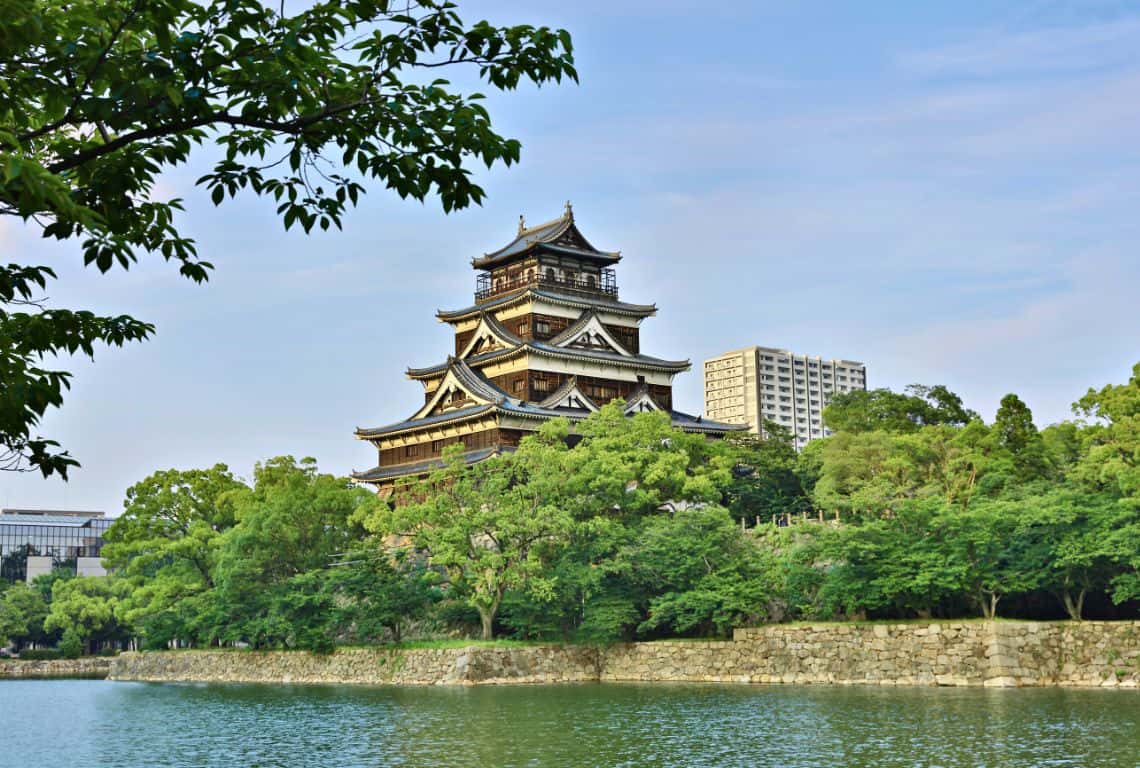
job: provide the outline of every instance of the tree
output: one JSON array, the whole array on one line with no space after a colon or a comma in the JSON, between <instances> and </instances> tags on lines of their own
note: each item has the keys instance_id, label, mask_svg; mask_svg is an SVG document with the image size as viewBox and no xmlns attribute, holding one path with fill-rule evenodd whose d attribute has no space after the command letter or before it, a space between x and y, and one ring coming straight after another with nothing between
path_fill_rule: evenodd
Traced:
<instances>
[{"instance_id":1,"label":"tree","mask_svg":"<svg viewBox=\"0 0 1140 768\"><path fill-rule=\"evenodd\" d=\"M329 626L332 636L359 642L374 642L388 634L394 642L399 642L408 623L423 617L428 607L439 598L439 592L435 585L436 575L415 558L403 552L389 553L372 540L356 546L331 568L320 573L323 580L322 589L330 598Z\"/></svg>"},{"instance_id":2,"label":"tree","mask_svg":"<svg viewBox=\"0 0 1140 768\"><path fill-rule=\"evenodd\" d=\"M1047 552L1040 542L1026 536L1016 502L989 502L946 516L942 534L947 542L948 562L963 575L961 591L978 607L986 619L995 619L999 602L1008 595L1030 592L1040 586L1044 578Z\"/></svg>"},{"instance_id":3,"label":"tree","mask_svg":"<svg viewBox=\"0 0 1140 768\"><path fill-rule=\"evenodd\" d=\"M1041 586L1056 595L1073 621L1082 621L1086 596L1094 590L1104 590L1119 570L1113 533L1119 523L1116 505L1102 494L1092 494L1067 488L1052 488L1043 494L1026 499L1023 519L1031 534L1048 553Z\"/></svg>"},{"instance_id":4,"label":"tree","mask_svg":"<svg viewBox=\"0 0 1140 768\"><path fill-rule=\"evenodd\" d=\"M480 615L482 639L492 639L494 622L508 589L525 589L542 598L552 597L552 587L543 570L552 552L567 539L572 521L560 504L559 486L565 481L566 421L556 420L545 424L539 433L522 440L518 451L468 467L458 445L445 449L444 466L412 488L406 500L392 509L380 509L364 522L368 528L381 536L400 536L428 554L431 564L443 569L452 585Z\"/></svg>"},{"instance_id":5,"label":"tree","mask_svg":"<svg viewBox=\"0 0 1140 768\"><path fill-rule=\"evenodd\" d=\"M993 430L997 443L1011 454L1019 476L1023 479L1030 479L1042 476L1046 469L1045 444L1032 420L1032 412L1024 402L1014 394L1008 394L1002 398L996 415Z\"/></svg>"},{"instance_id":6,"label":"tree","mask_svg":"<svg viewBox=\"0 0 1140 768\"><path fill-rule=\"evenodd\" d=\"M757 550L724 509L715 505L685 508L647 518L635 545L625 554L634 577L651 594L648 615L638 628L641 633L664 629L674 633L698 632L703 635L726 635L736 626L756 622L764 617L769 591L758 565Z\"/></svg>"},{"instance_id":7,"label":"tree","mask_svg":"<svg viewBox=\"0 0 1140 768\"><path fill-rule=\"evenodd\" d=\"M37 0L5 4L0 27L0 214L34 221L46 239L80 238L84 262L106 272L117 266L126 269L143 253L158 253L193 281L204 281L212 267L176 225L183 201L161 198L154 188L161 172L185 164L196 147L213 140L222 156L198 182L210 190L215 205L245 190L272 198L286 228L338 227L370 178L405 198L439 197L445 212L482 201L485 192L470 179L470 162L511 164L519 159L520 143L497 134L478 93L466 93L427 73L472 66L489 86L507 91L525 80L538 84L576 77L569 33L544 27L464 24L448 0L358 0L315 2L292 14L260 0ZM61 406L71 375L48 367L54 354L93 353L98 343L118 345L150 337L154 327L135 318L48 307L41 295L56 274L50 266L9 264L0 268L0 438L0 466L65 475L77 462L54 441L36 434L47 408Z\"/></svg>"},{"instance_id":8,"label":"tree","mask_svg":"<svg viewBox=\"0 0 1140 768\"><path fill-rule=\"evenodd\" d=\"M962 426L979 417L976 412L965 408L960 397L942 385L928 386L915 384L907 387L904 393L896 393L884 388L873 390L855 390L834 395L824 409L823 416L825 423L833 430L839 432L862 432L881 430L897 433L911 432L928 425Z\"/></svg>"},{"instance_id":9,"label":"tree","mask_svg":"<svg viewBox=\"0 0 1140 768\"><path fill-rule=\"evenodd\" d=\"M61 630L65 635L72 633L86 644L86 648L89 652L96 642L114 636L121 627L117 613L120 605L122 590L106 577L77 577L73 579L57 581L54 585L49 613L44 621L44 629L48 631Z\"/></svg>"},{"instance_id":10,"label":"tree","mask_svg":"<svg viewBox=\"0 0 1140 768\"><path fill-rule=\"evenodd\" d=\"M191 642L202 635L201 621L209 593L215 586L214 576L221 536L236 524L232 495L247 486L236 480L223 463L209 469L179 471L174 469L156 472L127 489L124 513L107 529L102 556L105 565L131 587L122 607L124 617L138 629L149 646L164 647L171 642Z\"/></svg>"},{"instance_id":11,"label":"tree","mask_svg":"<svg viewBox=\"0 0 1140 768\"><path fill-rule=\"evenodd\" d=\"M775 422L769 421L764 424L764 436L746 433L731 434L725 438L724 448L733 461L732 479L725 496L728 507L737 519L768 521L774 516L798 515L812 506L796 472L797 456L790 430Z\"/></svg>"},{"instance_id":12,"label":"tree","mask_svg":"<svg viewBox=\"0 0 1140 768\"><path fill-rule=\"evenodd\" d=\"M236 523L220 537L214 575L215 601L208 631L212 639L248 642L256 647L279 646L313 647L324 643L330 601L321 588L321 579L309 575L327 568L360 537L351 521L357 513L363 515L378 503L374 494L333 475L319 473L314 458L277 457L255 467L253 488L240 488L229 497Z\"/></svg>"},{"instance_id":13,"label":"tree","mask_svg":"<svg viewBox=\"0 0 1140 768\"><path fill-rule=\"evenodd\" d=\"M1117 515L1109 539L1114 551L1113 558L1124 569L1112 581L1114 603L1140 598L1140 363L1136 363L1128 382L1120 385L1108 385L1099 390L1090 389L1074 406L1074 412L1091 422L1081 431L1086 450L1073 471L1074 477L1084 488L1105 493L1115 501Z\"/></svg>"},{"instance_id":14,"label":"tree","mask_svg":"<svg viewBox=\"0 0 1140 768\"><path fill-rule=\"evenodd\" d=\"M12 643L18 646L26 642L38 642L43 636L43 624L48 612L47 603L39 590L34 587L23 584L14 584L0 595L0 644Z\"/></svg>"}]
</instances>

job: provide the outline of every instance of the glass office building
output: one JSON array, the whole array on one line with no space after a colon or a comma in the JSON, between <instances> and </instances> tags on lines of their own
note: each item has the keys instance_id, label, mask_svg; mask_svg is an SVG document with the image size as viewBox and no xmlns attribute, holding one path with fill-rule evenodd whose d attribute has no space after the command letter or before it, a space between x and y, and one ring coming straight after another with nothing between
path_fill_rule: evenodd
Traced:
<instances>
[{"instance_id":1,"label":"glass office building","mask_svg":"<svg viewBox=\"0 0 1140 768\"><path fill-rule=\"evenodd\" d=\"M100 560L104 532L114 522L101 512L87 512L46 510L2 509L0 513L0 578L10 582L23 581L29 582L37 576L59 568L66 568L79 575L101 575L105 573Z\"/></svg>"}]
</instances>

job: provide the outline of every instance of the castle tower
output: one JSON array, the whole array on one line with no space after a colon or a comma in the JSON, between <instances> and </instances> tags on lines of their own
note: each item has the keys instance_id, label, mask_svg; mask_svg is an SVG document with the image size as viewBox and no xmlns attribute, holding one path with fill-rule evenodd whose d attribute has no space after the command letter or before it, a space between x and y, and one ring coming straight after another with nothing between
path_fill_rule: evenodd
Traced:
<instances>
[{"instance_id":1,"label":"castle tower","mask_svg":"<svg viewBox=\"0 0 1140 768\"><path fill-rule=\"evenodd\" d=\"M640 353L640 322L656 313L656 306L620 302L614 267L621 259L620 253L596 249L578 230L569 202L562 217L528 228L520 216L518 235L504 247L470 262L477 271L475 303L463 309L437 312L437 320L450 324L455 332L454 353L435 366L407 369L407 376L422 383L425 395L423 406L403 422L376 428L356 428L356 437L374 444L380 459L375 468L353 474L354 479L375 486L382 495L389 495L399 479L423 475L438 466L444 447L461 442L468 464L481 461L517 446L520 438L555 416L578 421L612 400L623 398L627 414L650 410L670 412L675 427L716 436L746 428L712 421L672 410L672 377L691 368L688 360L670 361Z\"/></svg>"}]
</instances>

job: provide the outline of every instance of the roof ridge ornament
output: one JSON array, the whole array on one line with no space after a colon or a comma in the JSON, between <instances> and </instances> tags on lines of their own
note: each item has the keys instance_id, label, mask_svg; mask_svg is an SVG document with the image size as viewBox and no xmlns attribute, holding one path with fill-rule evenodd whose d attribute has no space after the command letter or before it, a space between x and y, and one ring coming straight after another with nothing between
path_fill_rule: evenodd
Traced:
<instances>
[{"instance_id":1,"label":"roof ridge ornament","mask_svg":"<svg viewBox=\"0 0 1140 768\"><path fill-rule=\"evenodd\" d=\"M520 235L524 233L526 229L525 216L521 213L519 216L518 234Z\"/></svg>"},{"instance_id":2,"label":"roof ridge ornament","mask_svg":"<svg viewBox=\"0 0 1140 768\"><path fill-rule=\"evenodd\" d=\"M570 200L567 200L565 204L565 211L564 216L572 221L573 221L573 213L572 206Z\"/></svg>"}]
</instances>

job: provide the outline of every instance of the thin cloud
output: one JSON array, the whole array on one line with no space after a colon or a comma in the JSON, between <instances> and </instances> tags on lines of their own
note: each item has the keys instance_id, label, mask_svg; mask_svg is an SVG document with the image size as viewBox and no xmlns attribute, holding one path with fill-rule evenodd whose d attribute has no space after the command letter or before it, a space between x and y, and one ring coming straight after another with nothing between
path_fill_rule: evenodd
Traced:
<instances>
[{"instance_id":1,"label":"thin cloud","mask_svg":"<svg viewBox=\"0 0 1140 768\"><path fill-rule=\"evenodd\" d=\"M993 32L982 34L971 40L931 49L906 51L896 56L896 64L905 71L922 76L983 76L1048 74L1062 72L1085 71L1136 62L1137 47L1140 43L1140 18L1124 18L1110 22L1068 27L1058 27L1013 33Z\"/></svg>"}]
</instances>

